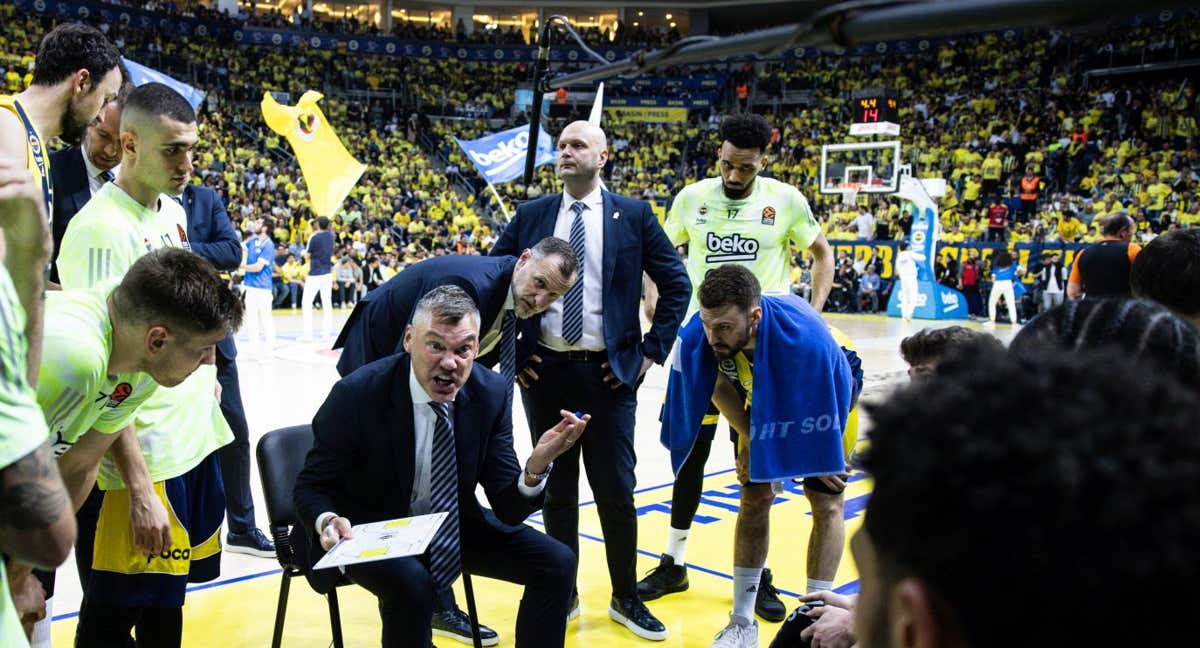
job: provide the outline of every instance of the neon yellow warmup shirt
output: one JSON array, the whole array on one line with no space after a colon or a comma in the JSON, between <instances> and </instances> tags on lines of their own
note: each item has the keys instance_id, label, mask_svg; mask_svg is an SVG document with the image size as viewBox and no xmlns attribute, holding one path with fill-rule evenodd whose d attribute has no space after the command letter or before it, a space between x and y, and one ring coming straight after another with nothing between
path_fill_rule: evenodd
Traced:
<instances>
[{"instance_id":1,"label":"neon yellow warmup shirt","mask_svg":"<svg viewBox=\"0 0 1200 648\"><path fill-rule=\"evenodd\" d=\"M154 392L158 386L149 374L137 372L109 375L107 369L113 345L113 329L107 306L107 291L101 290L49 291L46 296L44 346L36 397L49 427L49 436L56 457L61 456L82 436L92 429L107 434L115 433L134 423L136 411Z\"/></svg>"},{"instance_id":2,"label":"neon yellow warmup shirt","mask_svg":"<svg viewBox=\"0 0 1200 648\"><path fill-rule=\"evenodd\" d=\"M702 180L686 187L676 196L664 225L665 232L675 246L689 243L687 267L693 288L693 296L688 311L689 316L698 309L696 293L708 270L726 263L738 263L750 269L758 279L764 294L784 294L790 291L789 272L792 263L789 242L794 242L800 250L808 250L820 232L820 228L805 197L795 187L771 178L757 177L750 195L745 199L733 200L726 197L720 177Z\"/></svg>"},{"instance_id":3,"label":"neon yellow warmup shirt","mask_svg":"<svg viewBox=\"0 0 1200 648\"><path fill-rule=\"evenodd\" d=\"M28 347L25 335L26 316L6 267L0 263L0 340L0 469L9 466L34 451L46 441L48 435L45 421L37 404L35 391L28 383L26 375L26 355ZM5 567L0 562L0 646L26 648L28 643L9 592Z\"/></svg>"},{"instance_id":4,"label":"neon yellow warmup shirt","mask_svg":"<svg viewBox=\"0 0 1200 648\"><path fill-rule=\"evenodd\" d=\"M137 259L152 250L167 247L190 247L186 237L186 215L181 205L169 196L160 195L156 210L139 204L115 183L107 183L73 218L63 239L58 260L59 275L64 289L73 290L112 286L120 280ZM138 438L152 480L158 482L184 474L218 448L232 441L232 433L221 413L215 394L217 381L215 366L203 365L181 384L173 388L161 387L138 409L136 420ZM113 490L125 488L111 459L106 456L100 467L98 481L101 490Z\"/></svg>"}]
</instances>

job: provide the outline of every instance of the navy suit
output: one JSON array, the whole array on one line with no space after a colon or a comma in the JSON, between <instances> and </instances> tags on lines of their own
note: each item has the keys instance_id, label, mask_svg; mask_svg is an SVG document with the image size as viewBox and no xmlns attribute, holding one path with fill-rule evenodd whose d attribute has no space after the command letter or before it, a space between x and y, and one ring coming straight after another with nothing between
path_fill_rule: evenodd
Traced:
<instances>
[{"instance_id":1,"label":"navy suit","mask_svg":"<svg viewBox=\"0 0 1200 648\"><path fill-rule=\"evenodd\" d=\"M71 219L91 198L90 184L81 146L72 146L50 153L50 172L54 195L51 233L53 241L53 248L51 263L50 282L59 283L56 262L62 239Z\"/></svg>"},{"instance_id":2,"label":"navy suit","mask_svg":"<svg viewBox=\"0 0 1200 648\"><path fill-rule=\"evenodd\" d=\"M470 296L480 310L480 336L484 334L501 311L510 291L513 272L517 262L516 257L489 257L449 255L425 260L407 268L359 300L333 347L343 349L337 367L339 374L344 377L364 365L400 351L404 333L419 299L437 286L452 285L460 287ZM489 365L488 358L481 358L476 362ZM488 356L497 356L498 347Z\"/></svg>"},{"instance_id":3,"label":"navy suit","mask_svg":"<svg viewBox=\"0 0 1200 648\"><path fill-rule=\"evenodd\" d=\"M561 646L564 640L568 598L575 574L575 557L561 544L521 523L541 505L541 496L531 501L519 492L517 481L523 475L512 446L511 411L506 401L506 387L500 375L477 365L454 401L453 430L456 448L462 565L470 573L526 585L516 623L517 646ZM320 514L332 511L356 524L409 516L415 469L415 444L412 394L409 385L411 357L402 352L365 365L336 383L313 420L314 443L294 487L293 497L299 524L291 531L299 562L312 566L323 554L313 528ZM420 558L410 557L349 566L345 574L379 598L385 648L430 646L431 617L436 606L434 582ZM334 569L314 573L314 585L323 592L338 575ZM496 516L486 515L475 496L476 485L482 485Z\"/></svg>"},{"instance_id":4,"label":"navy suit","mask_svg":"<svg viewBox=\"0 0 1200 648\"><path fill-rule=\"evenodd\" d=\"M240 386L236 362L237 353L234 337L231 333L217 346L216 363L221 391L221 410L234 435L234 441L217 450L224 484L229 532L233 534L244 534L255 527L255 515L250 483L249 433L240 392ZM221 198L212 188L188 184L180 198L187 216L188 238L192 250L212 263L217 269L225 271L238 269L242 261L242 246Z\"/></svg>"},{"instance_id":5,"label":"navy suit","mask_svg":"<svg viewBox=\"0 0 1200 648\"><path fill-rule=\"evenodd\" d=\"M643 357L663 364L675 339L692 290L683 263L647 203L603 191L603 232L587 231L587 236L603 236L602 297L605 351L598 353L557 353L539 346L541 315L521 321L517 366L527 365L534 354L543 359L535 368L541 379L522 389L522 399L533 435L551 427L560 419L559 408L588 412L593 416L581 440L558 459L547 484L544 516L547 532L578 553L578 495L579 461L582 456L600 515L614 597L636 596L636 517L633 501L635 456L633 441L636 411L636 394ZM554 233L563 197L560 193L522 204L491 251L492 255L515 255ZM651 330L643 335L640 318L643 270L658 284L660 295ZM617 390L604 383L604 361L611 364L612 371L622 384Z\"/></svg>"}]
</instances>

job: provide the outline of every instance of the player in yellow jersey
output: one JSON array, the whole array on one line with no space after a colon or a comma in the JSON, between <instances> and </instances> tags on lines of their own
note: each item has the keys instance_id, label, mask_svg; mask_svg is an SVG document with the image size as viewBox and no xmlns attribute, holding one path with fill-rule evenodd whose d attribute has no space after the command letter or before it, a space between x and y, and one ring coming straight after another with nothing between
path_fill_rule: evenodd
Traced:
<instances>
[{"instance_id":1,"label":"player in yellow jersey","mask_svg":"<svg viewBox=\"0 0 1200 648\"><path fill-rule=\"evenodd\" d=\"M70 144L78 143L90 123L97 118L102 107L117 97L123 77L118 49L99 30L83 24L67 23L58 26L44 37L37 53L31 85L18 95L0 95L0 156L22 160L42 186L48 217L51 212L52 192L50 186L48 141L56 136Z\"/></svg>"},{"instance_id":2,"label":"player in yellow jersey","mask_svg":"<svg viewBox=\"0 0 1200 648\"><path fill-rule=\"evenodd\" d=\"M53 193L51 182L48 143L51 138L58 137L69 143L77 143L90 123L97 118L102 107L116 98L123 78L119 52L106 36L94 28L80 24L71 23L58 26L43 38L36 57L32 85L17 95L0 95L0 158L18 159L33 175L40 188L47 220L52 213ZM25 332L28 344L26 365L30 384L35 384L40 362L42 307L39 300L26 306L27 322Z\"/></svg>"}]
</instances>

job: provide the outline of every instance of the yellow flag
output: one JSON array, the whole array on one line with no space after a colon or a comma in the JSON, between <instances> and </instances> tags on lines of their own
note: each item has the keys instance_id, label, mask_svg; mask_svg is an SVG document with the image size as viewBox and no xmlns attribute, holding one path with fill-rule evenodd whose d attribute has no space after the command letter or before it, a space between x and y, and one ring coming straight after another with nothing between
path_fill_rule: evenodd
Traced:
<instances>
[{"instance_id":1,"label":"yellow flag","mask_svg":"<svg viewBox=\"0 0 1200 648\"><path fill-rule=\"evenodd\" d=\"M269 93L265 93L261 105L264 120L272 130L286 138L295 154L308 188L314 213L319 216L333 216L367 167L357 161L346 149L316 103L324 97L321 93L311 90L304 93L295 107L278 104Z\"/></svg>"}]
</instances>

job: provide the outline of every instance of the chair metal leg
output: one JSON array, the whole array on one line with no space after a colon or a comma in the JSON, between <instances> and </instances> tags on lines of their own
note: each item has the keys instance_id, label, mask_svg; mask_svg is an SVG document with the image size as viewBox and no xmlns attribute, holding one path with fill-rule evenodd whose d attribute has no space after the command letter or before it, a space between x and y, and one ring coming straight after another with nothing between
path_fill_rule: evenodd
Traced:
<instances>
[{"instance_id":1,"label":"chair metal leg","mask_svg":"<svg viewBox=\"0 0 1200 648\"><path fill-rule=\"evenodd\" d=\"M462 575L466 598L474 648L482 648L481 637L471 577L468 573L463 572Z\"/></svg>"},{"instance_id":2,"label":"chair metal leg","mask_svg":"<svg viewBox=\"0 0 1200 648\"><path fill-rule=\"evenodd\" d=\"M327 593L327 600L330 613L330 618L333 642L334 648L344 648L340 622L340 615L337 598L336 588Z\"/></svg>"},{"instance_id":3,"label":"chair metal leg","mask_svg":"<svg viewBox=\"0 0 1200 648\"><path fill-rule=\"evenodd\" d=\"M275 619L272 643L272 648L280 648L284 624L292 574L290 570L285 569L282 575Z\"/></svg>"}]
</instances>

